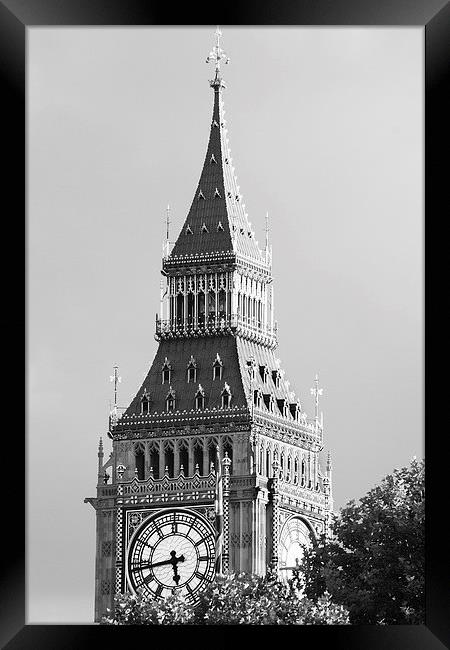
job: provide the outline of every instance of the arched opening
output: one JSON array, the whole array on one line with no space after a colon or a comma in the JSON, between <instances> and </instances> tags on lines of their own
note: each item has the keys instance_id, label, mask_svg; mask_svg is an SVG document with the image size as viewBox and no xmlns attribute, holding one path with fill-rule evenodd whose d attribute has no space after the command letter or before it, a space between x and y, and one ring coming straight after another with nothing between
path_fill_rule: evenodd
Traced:
<instances>
[{"instance_id":1,"label":"arched opening","mask_svg":"<svg viewBox=\"0 0 450 650\"><path fill-rule=\"evenodd\" d=\"M138 480L144 480L145 478L145 461L144 452L141 450L137 450L135 454L135 465L137 472L137 476Z\"/></svg>"},{"instance_id":2,"label":"arched opening","mask_svg":"<svg viewBox=\"0 0 450 650\"><path fill-rule=\"evenodd\" d=\"M205 398L203 394L199 392L196 394L195 401L195 408L198 410L204 410L205 406Z\"/></svg>"},{"instance_id":3,"label":"arched opening","mask_svg":"<svg viewBox=\"0 0 450 650\"><path fill-rule=\"evenodd\" d=\"M149 400L147 396L144 396L141 401L141 414L145 414L144 415L149 413Z\"/></svg>"},{"instance_id":4,"label":"arched opening","mask_svg":"<svg viewBox=\"0 0 450 650\"><path fill-rule=\"evenodd\" d=\"M188 325L192 327L194 319L194 294L190 291L187 296L187 319Z\"/></svg>"},{"instance_id":5,"label":"arched opening","mask_svg":"<svg viewBox=\"0 0 450 650\"><path fill-rule=\"evenodd\" d=\"M201 443L200 442L196 442L194 446L194 473L196 470L197 464L198 466L198 471L200 475L203 475L203 447Z\"/></svg>"},{"instance_id":6,"label":"arched opening","mask_svg":"<svg viewBox=\"0 0 450 650\"><path fill-rule=\"evenodd\" d=\"M169 477L173 478L174 476L174 452L172 448L170 447L165 448L164 461L165 469L167 466L168 470Z\"/></svg>"},{"instance_id":7,"label":"arched opening","mask_svg":"<svg viewBox=\"0 0 450 650\"><path fill-rule=\"evenodd\" d=\"M226 317L226 293L223 289L219 291L218 302L219 315L219 319L223 318L224 320Z\"/></svg>"},{"instance_id":8,"label":"arched opening","mask_svg":"<svg viewBox=\"0 0 450 650\"><path fill-rule=\"evenodd\" d=\"M231 441L227 438L223 443L223 458L227 452L228 457L231 461L231 465L229 467L230 474L234 473L233 472L233 447Z\"/></svg>"},{"instance_id":9,"label":"arched opening","mask_svg":"<svg viewBox=\"0 0 450 650\"><path fill-rule=\"evenodd\" d=\"M208 294L208 323L212 324L214 322L215 316L215 292L213 291L209 291Z\"/></svg>"},{"instance_id":10,"label":"arched opening","mask_svg":"<svg viewBox=\"0 0 450 650\"><path fill-rule=\"evenodd\" d=\"M266 452L266 474L267 478L271 478L273 476L272 475L271 454L269 448Z\"/></svg>"},{"instance_id":11,"label":"arched opening","mask_svg":"<svg viewBox=\"0 0 450 650\"><path fill-rule=\"evenodd\" d=\"M208 469L210 472L211 464L212 462L215 471L217 471L217 449L215 443L210 443L208 449L208 465L209 465Z\"/></svg>"},{"instance_id":12,"label":"arched opening","mask_svg":"<svg viewBox=\"0 0 450 650\"><path fill-rule=\"evenodd\" d=\"M184 320L184 296L182 293L178 293L177 296L176 300L177 314L177 323L178 325L182 325Z\"/></svg>"},{"instance_id":13,"label":"arched opening","mask_svg":"<svg viewBox=\"0 0 450 650\"><path fill-rule=\"evenodd\" d=\"M205 319L205 295L202 290L198 295L198 322L200 326L204 325Z\"/></svg>"},{"instance_id":14,"label":"arched opening","mask_svg":"<svg viewBox=\"0 0 450 650\"><path fill-rule=\"evenodd\" d=\"M159 451L154 448L150 450L150 455L149 459L152 470L153 477L157 479L160 478L159 473Z\"/></svg>"},{"instance_id":15,"label":"arched opening","mask_svg":"<svg viewBox=\"0 0 450 650\"><path fill-rule=\"evenodd\" d=\"M182 447L179 452L179 457L180 471L182 466L183 469L183 473L188 476L189 470L189 455L187 447Z\"/></svg>"}]
</instances>

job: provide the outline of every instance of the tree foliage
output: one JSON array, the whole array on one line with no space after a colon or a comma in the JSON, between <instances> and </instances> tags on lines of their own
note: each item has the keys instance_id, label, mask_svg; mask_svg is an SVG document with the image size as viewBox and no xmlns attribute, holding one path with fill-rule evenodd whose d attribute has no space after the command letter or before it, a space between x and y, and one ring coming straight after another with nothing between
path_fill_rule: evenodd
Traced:
<instances>
[{"instance_id":1,"label":"tree foliage","mask_svg":"<svg viewBox=\"0 0 450 650\"><path fill-rule=\"evenodd\" d=\"M380 485L371 490L357 503L353 499L333 518L331 539L326 541L323 537L317 546L306 551L302 563L305 594L314 600L326 592L330 593L334 602L348 607L351 624L407 624L424 622L424 534L425 508L424 461L413 459L409 467L394 470L392 474L385 477Z\"/></svg>"},{"instance_id":2,"label":"tree foliage","mask_svg":"<svg viewBox=\"0 0 450 650\"><path fill-rule=\"evenodd\" d=\"M325 593L314 602L304 597L293 580L288 584L281 583L274 573L270 572L264 577L244 573L218 578L203 592L199 605L194 609L179 595L173 595L164 600L146 600L142 593L135 596L127 594L116 597L114 614L104 618L102 623L123 625L132 624L196 624L200 625L263 624L277 625L286 624L348 624L348 613L342 605L334 605L329 594Z\"/></svg>"}]
</instances>

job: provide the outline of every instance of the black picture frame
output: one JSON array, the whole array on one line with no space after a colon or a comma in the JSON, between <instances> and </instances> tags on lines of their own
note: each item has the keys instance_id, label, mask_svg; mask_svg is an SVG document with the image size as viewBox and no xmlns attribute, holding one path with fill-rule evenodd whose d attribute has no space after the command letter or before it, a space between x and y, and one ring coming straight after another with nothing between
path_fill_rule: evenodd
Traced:
<instances>
[{"instance_id":1,"label":"black picture frame","mask_svg":"<svg viewBox=\"0 0 450 650\"><path fill-rule=\"evenodd\" d=\"M2 554L2 571L0 579L0 643L10 650L29 648L75 648L108 642L129 643L131 634L134 642L169 643L212 643L221 647L227 645L235 633L240 637L247 632L242 627L200 630L194 627L175 628L118 627L93 625L25 625L25 522L26 468L19 459L26 459L25 439L14 416L14 423L6 424L14 412L22 413L26 387L23 383L26 351L23 366L19 355L20 341L13 347L12 341L23 336L26 328L26 314L17 281L22 249L26 268L26 250L21 247L26 238L24 211L26 200L25 102L26 98L26 27L41 25L169 25L175 14L179 25L292 25L425 26L425 140L426 310L425 403L426 407L425 438L427 507L426 528L426 624L416 626L370 626L252 627L251 632L257 643L279 642L280 636L296 643L330 643L333 648L436 649L450 646L450 584L447 537L442 533L447 518L444 510L446 462L441 446L446 435L445 424L438 423L437 398L429 371L433 360L441 357L446 336L435 330L436 324L443 322L432 298L436 282L445 275L444 262L446 258L443 237L436 237L440 214L446 217L448 173L445 158L448 135L447 71L449 67L450 7L446 0L310 0L247 3L245 7L230 2L214 8L190 2L175 10L170 4L138 0L0 0L0 82L2 102L2 159L6 163L2 186L4 213L4 274L3 291L4 321L11 326L6 346L14 352L8 371L8 381L13 399L4 413L3 516L3 540L6 549ZM441 405L441 421L446 412Z\"/></svg>"}]
</instances>

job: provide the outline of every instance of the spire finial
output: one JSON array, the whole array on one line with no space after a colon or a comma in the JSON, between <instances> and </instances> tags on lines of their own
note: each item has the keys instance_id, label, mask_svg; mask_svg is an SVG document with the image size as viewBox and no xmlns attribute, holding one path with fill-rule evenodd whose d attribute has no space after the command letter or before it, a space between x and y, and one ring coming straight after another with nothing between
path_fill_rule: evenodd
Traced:
<instances>
[{"instance_id":1,"label":"spire finial","mask_svg":"<svg viewBox=\"0 0 450 650\"><path fill-rule=\"evenodd\" d=\"M318 423L319 417L319 396L323 394L323 389L319 387L319 383L318 374L316 374L314 383L314 387L310 389L311 393L315 398L315 417L316 423Z\"/></svg>"},{"instance_id":2,"label":"spire finial","mask_svg":"<svg viewBox=\"0 0 450 650\"><path fill-rule=\"evenodd\" d=\"M170 206L168 203L166 211L166 243L165 241L166 256L169 256L169 247L170 245L169 240L169 236L170 216Z\"/></svg>"},{"instance_id":3,"label":"spire finial","mask_svg":"<svg viewBox=\"0 0 450 650\"><path fill-rule=\"evenodd\" d=\"M224 51L220 46L220 38L222 37L222 33L218 25L215 33L216 39L216 43L212 50L206 59L207 63L211 62L215 62L215 80L210 82L212 86L221 85L220 70L220 62L223 58L226 65L230 60Z\"/></svg>"},{"instance_id":4,"label":"spire finial","mask_svg":"<svg viewBox=\"0 0 450 650\"><path fill-rule=\"evenodd\" d=\"M118 417L117 402L117 384L121 382L121 378L118 374L118 367L116 364L114 367L114 374L110 377L110 381L114 383L114 406L112 411L110 415L111 425L116 425Z\"/></svg>"}]
</instances>

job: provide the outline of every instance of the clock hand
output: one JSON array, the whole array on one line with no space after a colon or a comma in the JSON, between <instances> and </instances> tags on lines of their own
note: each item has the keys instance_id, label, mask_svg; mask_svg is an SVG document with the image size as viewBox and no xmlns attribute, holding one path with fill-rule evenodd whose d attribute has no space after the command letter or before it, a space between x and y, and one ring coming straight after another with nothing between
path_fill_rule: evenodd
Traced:
<instances>
[{"instance_id":1,"label":"clock hand","mask_svg":"<svg viewBox=\"0 0 450 650\"><path fill-rule=\"evenodd\" d=\"M177 558L174 550L171 553L171 558L167 560L154 563L149 563L149 562L140 565L140 568L144 567L148 568L152 568L167 565L172 564L175 572L176 568L176 564L179 562L185 562L184 554Z\"/></svg>"}]
</instances>

